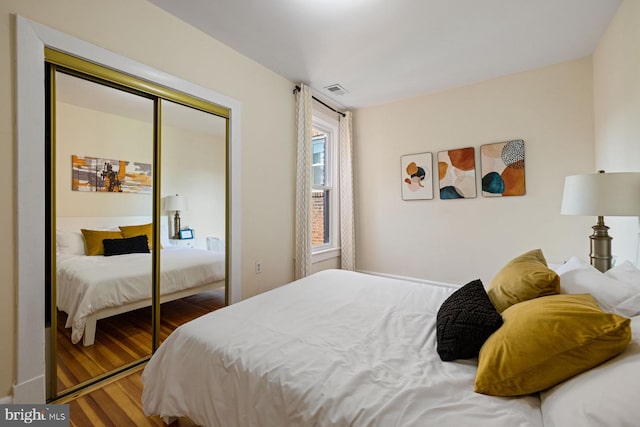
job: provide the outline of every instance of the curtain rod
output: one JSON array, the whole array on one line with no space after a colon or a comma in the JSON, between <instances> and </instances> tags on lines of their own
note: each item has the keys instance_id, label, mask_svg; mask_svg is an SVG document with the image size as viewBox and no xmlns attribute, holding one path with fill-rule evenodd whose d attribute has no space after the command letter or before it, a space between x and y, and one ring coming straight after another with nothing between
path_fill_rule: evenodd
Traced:
<instances>
[{"instance_id":1,"label":"curtain rod","mask_svg":"<svg viewBox=\"0 0 640 427\"><path fill-rule=\"evenodd\" d=\"M343 117L347 116L343 112L339 111L327 104L321 100L312 95L312 99L316 101L331 110L339 114ZM295 85L293 92L294 94L299 91L301 90L299 86Z\"/></svg>"}]
</instances>

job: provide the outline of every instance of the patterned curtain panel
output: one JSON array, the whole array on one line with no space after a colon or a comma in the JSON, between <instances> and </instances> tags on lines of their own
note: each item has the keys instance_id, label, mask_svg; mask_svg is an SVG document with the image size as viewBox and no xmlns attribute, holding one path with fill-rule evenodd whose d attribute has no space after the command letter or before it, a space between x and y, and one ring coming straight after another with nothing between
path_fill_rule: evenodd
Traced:
<instances>
[{"instance_id":1,"label":"patterned curtain panel","mask_svg":"<svg viewBox=\"0 0 640 427\"><path fill-rule=\"evenodd\" d=\"M353 198L353 173L352 158L353 154L352 141L352 112L346 112L344 117L340 116L340 153L340 207L341 251L341 269L348 270L354 271L355 267L355 242Z\"/></svg>"},{"instance_id":2,"label":"patterned curtain panel","mask_svg":"<svg viewBox=\"0 0 640 427\"><path fill-rule=\"evenodd\" d=\"M312 185L311 176L312 154L311 146L312 124L312 96L310 88L303 84L299 84L300 90L296 92L296 115L297 137L297 166L295 235L296 233L295 262L295 275L296 279L307 276L311 270L311 189Z\"/></svg>"}]
</instances>

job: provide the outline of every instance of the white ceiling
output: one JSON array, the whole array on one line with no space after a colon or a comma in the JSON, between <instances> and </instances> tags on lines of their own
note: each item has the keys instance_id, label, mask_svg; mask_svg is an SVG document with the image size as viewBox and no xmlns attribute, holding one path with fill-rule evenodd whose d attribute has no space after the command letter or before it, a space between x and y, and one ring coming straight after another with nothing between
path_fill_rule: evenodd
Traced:
<instances>
[{"instance_id":1,"label":"white ceiling","mask_svg":"<svg viewBox=\"0 0 640 427\"><path fill-rule=\"evenodd\" d=\"M148 0L163 9L293 82L302 82L312 87L317 95L345 108L365 107L437 91L587 56L593 51L622 0L180 0ZM337 97L323 88L338 83L349 92Z\"/></svg>"}]
</instances>

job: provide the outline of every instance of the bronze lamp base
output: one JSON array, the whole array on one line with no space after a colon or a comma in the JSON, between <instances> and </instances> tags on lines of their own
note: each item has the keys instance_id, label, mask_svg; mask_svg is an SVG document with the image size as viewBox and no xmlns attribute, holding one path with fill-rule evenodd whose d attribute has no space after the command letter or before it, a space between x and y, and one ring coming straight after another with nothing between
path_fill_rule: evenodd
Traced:
<instances>
[{"instance_id":1,"label":"bronze lamp base","mask_svg":"<svg viewBox=\"0 0 640 427\"><path fill-rule=\"evenodd\" d=\"M590 238L590 253L591 265L603 273L610 269L612 265L611 244L612 237L608 236L608 231L609 227L604 224L603 216L598 216L598 223L592 227L594 231Z\"/></svg>"}]
</instances>

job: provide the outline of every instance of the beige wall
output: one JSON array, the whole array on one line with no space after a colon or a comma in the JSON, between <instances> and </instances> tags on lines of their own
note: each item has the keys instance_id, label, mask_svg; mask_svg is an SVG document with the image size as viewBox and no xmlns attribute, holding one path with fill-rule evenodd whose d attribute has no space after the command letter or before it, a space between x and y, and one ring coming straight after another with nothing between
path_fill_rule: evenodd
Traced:
<instances>
[{"instance_id":1,"label":"beige wall","mask_svg":"<svg viewBox=\"0 0 640 427\"><path fill-rule=\"evenodd\" d=\"M542 248L549 262L560 262L573 255L587 256L590 220L582 217L568 217L559 215L564 176L594 168L594 149L591 57L579 60L500 78L448 91L359 110L354 114L355 143L357 269L462 284L480 277L487 285L499 268L510 259L529 249ZM471 146L476 147L476 164L479 168L479 145L522 138L526 146L526 195L522 197L484 198L479 191L476 199L440 200L436 189L434 200L406 201L401 200L400 157L406 154L432 152L435 160L438 151Z\"/></svg>"},{"instance_id":2,"label":"beige wall","mask_svg":"<svg viewBox=\"0 0 640 427\"><path fill-rule=\"evenodd\" d=\"M56 211L58 216L70 217L111 216L152 216L152 202L150 194L95 193L71 191L71 155L98 157L106 159L137 161L135 162L153 164L153 129L152 122L131 119L116 115L104 113L64 103L58 103L56 107L56 130L57 134L56 157ZM152 103L149 107L153 111Z\"/></svg>"},{"instance_id":3,"label":"beige wall","mask_svg":"<svg viewBox=\"0 0 640 427\"><path fill-rule=\"evenodd\" d=\"M0 155L7 160L15 157L15 39L15 22L11 14L20 15L163 71L238 100L242 107L242 290L245 297L264 291L293 279L293 253L294 141L294 100L291 92L293 84L143 0L112 0L107 2L95 0L46 1L36 0L3 0L0 5L0 93L6 94L0 98ZM16 259L15 233L10 232L16 223L15 206L15 165L10 160L0 171L0 186L5 208L0 213L0 220L10 234L0 244L0 334L4 342L0 349L0 397L9 395L15 378ZM252 264L257 258L263 262L263 274L255 275Z\"/></svg>"},{"instance_id":4,"label":"beige wall","mask_svg":"<svg viewBox=\"0 0 640 427\"><path fill-rule=\"evenodd\" d=\"M162 142L162 176L161 185L163 197L174 194L180 194L186 198L187 209L180 213L182 227L194 229L196 246L206 248L206 236L213 236L224 239L225 231L225 174L226 162L224 137L201 133L173 127L164 127ZM173 224L174 211L164 213L169 217L169 224ZM225 120L221 118L212 116L212 120ZM173 225L169 228L173 231Z\"/></svg>"},{"instance_id":5,"label":"beige wall","mask_svg":"<svg viewBox=\"0 0 640 427\"><path fill-rule=\"evenodd\" d=\"M640 172L640 51L637 44L640 39L640 2L636 0L625 0L621 5L600 42L593 56L594 82L595 138L596 167L610 172ZM612 253L618 257L638 262L638 218L607 217L606 222L612 229L608 232L613 236Z\"/></svg>"},{"instance_id":6,"label":"beige wall","mask_svg":"<svg viewBox=\"0 0 640 427\"><path fill-rule=\"evenodd\" d=\"M129 194L80 192L71 190L71 156L75 155L134 161L153 164L153 127L152 123L153 105L149 100L149 120L142 120L98 111L64 103L58 103L56 113L57 148L56 153L56 177L57 215L63 217L152 216L152 194ZM180 194L187 198L188 208L181 213L182 226L194 229L198 246L206 247L205 236L224 238L225 226L225 139L223 135L217 135L165 125L162 129L162 196ZM223 118L209 115L210 120L224 122ZM167 218L172 218L175 212L165 212ZM224 129L224 124L219 124L220 129Z\"/></svg>"}]
</instances>

